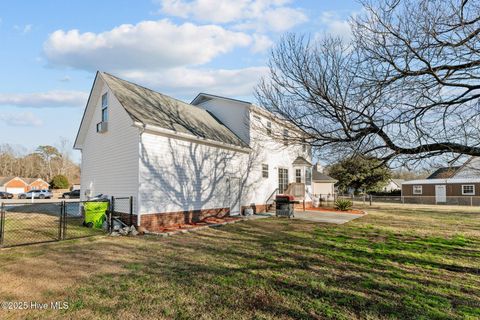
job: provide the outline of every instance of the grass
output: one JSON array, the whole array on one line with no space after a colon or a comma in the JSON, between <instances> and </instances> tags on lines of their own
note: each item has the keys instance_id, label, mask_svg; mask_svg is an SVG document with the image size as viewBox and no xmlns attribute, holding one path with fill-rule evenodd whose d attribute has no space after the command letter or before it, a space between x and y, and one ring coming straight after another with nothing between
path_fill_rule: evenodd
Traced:
<instances>
[{"instance_id":1,"label":"grass","mask_svg":"<svg viewBox=\"0 0 480 320\"><path fill-rule=\"evenodd\" d=\"M440 208L397 208L386 206L369 210L369 215L341 226L328 225L297 220L265 219L240 223L167 238L114 238L100 237L29 247L0 250L0 300L51 302L69 301L69 310L0 312L0 318L138 319L327 319L479 319L480 312L480 213L469 208L444 209Z\"/></svg>"}]
</instances>

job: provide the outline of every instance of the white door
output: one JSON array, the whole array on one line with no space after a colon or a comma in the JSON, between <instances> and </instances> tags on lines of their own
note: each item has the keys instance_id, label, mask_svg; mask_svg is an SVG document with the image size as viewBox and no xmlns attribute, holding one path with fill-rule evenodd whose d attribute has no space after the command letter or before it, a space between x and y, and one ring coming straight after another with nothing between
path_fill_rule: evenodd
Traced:
<instances>
[{"instance_id":1,"label":"white door","mask_svg":"<svg viewBox=\"0 0 480 320\"><path fill-rule=\"evenodd\" d=\"M6 192L7 192L14 194L18 194L26 192L24 188L15 188L11 187L13 188L6 188Z\"/></svg>"},{"instance_id":2,"label":"white door","mask_svg":"<svg viewBox=\"0 0 480 320\"><path fill-rule=\"evenodd\" d=\"M229 179L229 193L230 211L230 215L235 216L240 214L240 178L234 177L233 177Z\"/></svg>"},{"instance_id":3,"label":"white door","mask_svg":"<svg viewBox=\"0 0 480 320\"><path fill-rule=\"evenodd\" d=\"M436 203L445 203L447 199L446 198L446 185L436 185L435 187L435 191Z\"/></svg>"}]
</instances>

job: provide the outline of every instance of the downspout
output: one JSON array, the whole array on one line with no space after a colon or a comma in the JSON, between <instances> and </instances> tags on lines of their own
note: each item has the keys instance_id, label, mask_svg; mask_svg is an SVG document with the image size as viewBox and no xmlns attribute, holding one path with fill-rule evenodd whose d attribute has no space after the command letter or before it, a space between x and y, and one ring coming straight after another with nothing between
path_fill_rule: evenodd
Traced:
<instances>
[{"instance_id":1,"label":"downspout","mask_svg":"<svg viewBox=\"0 0 480 320\"><path fill-rule=\"evenodd\" d=\"M145 129L146 125L144 124L139 128L140 130L139 137L139 141L138 143L139 147L138 152L139 150L139 161L138 165L139 165L137 172L137 201L136 205L137 215L137 228L141 226L141 222L140 203L140 164L142 152L142 136L145 131Z\"/></svg>"}]
</instances>

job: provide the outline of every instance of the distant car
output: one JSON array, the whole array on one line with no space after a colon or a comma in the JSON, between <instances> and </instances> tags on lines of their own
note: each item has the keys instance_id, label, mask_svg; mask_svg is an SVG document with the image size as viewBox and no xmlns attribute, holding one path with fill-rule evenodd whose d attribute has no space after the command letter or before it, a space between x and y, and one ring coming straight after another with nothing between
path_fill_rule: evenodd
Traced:
<instances>
[{"instance_id":1,"label":"distant car","mask_svg":"<svg viewBox=\"0 0 480 320\"><path fill-rule=\"evenodd\" d=\"M53 194L48 190L31 190L27 192L19 194L18 197L20 199L31 199L33 196L33 198L44 199L49 199L53 197Z\"/></svg>"},{"instance_id":2,"label":"distant car","mask_svg":"<svg viewBox=\"0 0 480 320\"><path fill-rule=\"evenodd\" d=\"M13 194L6 192L0 192L0 199L11 199L13 198Z\"/></svg>"},{"instance_id":3,"label":"distant car","mask_svg":"<svg viewBox=\"0 0 480 320\"><path fill-rule=\"evenodd\" d=\"M76 199L80 198L80 190L76 189L78 190L69 191L71 192L66 192L62 194L62 198L67 199Z\"/></svg>"}]
</instances>

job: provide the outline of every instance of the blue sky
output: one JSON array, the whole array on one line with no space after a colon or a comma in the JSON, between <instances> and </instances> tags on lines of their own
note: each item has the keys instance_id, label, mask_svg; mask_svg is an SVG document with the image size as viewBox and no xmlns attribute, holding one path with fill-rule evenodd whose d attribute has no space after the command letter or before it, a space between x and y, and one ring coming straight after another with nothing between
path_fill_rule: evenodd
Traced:
<instances>
[{"instance_id":1,"label":"blue sky","mask_svg":"<svg viewBox=\"0 0 480 320\"><path fill-rule=\"evenodd\" d=\"M22 146L29 151L42 144L56 145L62 136L73 143L96 70L103 70L189 102L199 91L251 100L254 86L265 72L269 49L286 32L294 32L316 34L331 33L348 38L347 17L361 9L356 1L222 0L106 0L98 1L30 0L2 1L0 3L0 84L0 145L5 143ZM74 159L78 161L79 152L72 152Z\"/></svg>"}]
</instances>

